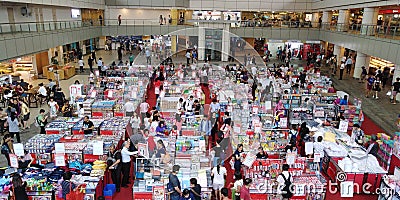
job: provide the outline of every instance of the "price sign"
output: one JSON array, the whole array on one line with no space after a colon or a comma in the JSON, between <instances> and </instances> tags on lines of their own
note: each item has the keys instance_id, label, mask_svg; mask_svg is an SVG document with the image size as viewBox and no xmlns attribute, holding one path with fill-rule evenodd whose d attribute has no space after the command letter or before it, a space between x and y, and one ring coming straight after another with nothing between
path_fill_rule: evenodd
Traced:
<instances>
[{"instance_id":1,"label":"price sign","mask_svg":"<svg viewBox=\"0 0 400 200\"><path fill-rule=\"evenodd\" d=\"M156 200L164 200L165 198L165 190L163 186L154 186L153 189L153 199Z\"/></svg>"},{"instance_id":2,"label":"price sign","mask_svg":"<svg viewBox=\"0 0 400 200\"><path fill-rule=\"evenodd\" d=\"M25 155L24 151L24 147L23 144L19 143L14 143L13 145L14 151L17 156L23 156Z\"/></svg>"},{"instance_id":3,"label":"price sign","mask_svg":"<svg viewBox=\"0 0 400 200\"><path fill-rule=\"evenodd\" d=\"M341 120L339 124L339 131L342 132L347 132L348 128L348 122L343 120Z\"/></svg>"},{"instance_id":4,"label":"price sign","mask_svg":"<svg viewBox=\"0 0 400 200\"><path fill-rule=\"evenodd\" d=\"M55 166L66 166L65 159L65 158L64 154L55 154L54 157L55 162Z\"/></svg>"},{"instance_id":5,"label":"price sign","mask_svg":"<svg viewBox=\"0 0 400 200\"><path fill-rule=\"evenodd\" d=\"M93 155L103 155L103 141L99 141L94 143L93 144Z\"/></svg>"},{"instance_id":6,"label":"price sign","mask_svg":"<svg viewBox=\"0 0 400 200\"><path fill-rule=\"evenodd\" d=\"M240 124L235 124L233 128L234 133L235 133L239 134L241 130L241 128Z\"/></svg>"},{"instance_id":7,"label":"price sign","mask_svg":"<svg viewBox=\"0 0 400 200\"><path fill-rule=\"evenodd\" d=\"M319 163L321 160L321 154L319 153L314 153L314 161L315 163Z\"/></svg>"},{"instance_id":8,"label":"price sign","mask_svg":"<svg viewBox=\"0 0 400 200\"><path fill-rule=\"evenodd\" d=\"M279 122L280 129L281 128L287 128L288 126L288 122L287 118L281 118Z\"/></svg>"},{"instance_id":9,"label":"price sign","mask_svg":"<svg viewBox=\"0 0 400 200\"><path fill-rule=\"evenodd\" d=\"M65 147L64 143L55 143L55 153L58 154L65 154Z\"/></svg>"},{"instance_id":10,"label":"price sign","mask_svg":"<svg viewBox=\"0 0 400 200\"><path fill-rule=\"evenodd\" d=\"M18 156L14 154L9 154L10 164L10 166L14 168L18 168L19 167L18 164Z\"/></svg>"},{"instance_id":11,"label":"price sign","mask_svg":"<svg viewBox=\"0 0 400 200\"><path fill-rule=\"evenodd\" d=\"M313 142L306 142L305 145L305 151L306 155L314 154L313 153Z\"/></svg>"}]
</instances>

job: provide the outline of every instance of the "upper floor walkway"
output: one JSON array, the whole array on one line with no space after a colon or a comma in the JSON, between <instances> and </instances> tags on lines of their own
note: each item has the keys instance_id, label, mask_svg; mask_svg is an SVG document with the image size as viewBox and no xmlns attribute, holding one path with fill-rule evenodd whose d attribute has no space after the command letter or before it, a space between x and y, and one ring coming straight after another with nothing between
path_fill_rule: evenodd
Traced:
<instances>
[{"instance_id":1,"label":"upper floor walkway","mask_svg":"<svg viewBox=\"0 0 400 200\"><path fill-rule=\"evenodd\" d=\"M206 20L174 21L161 25L158 20L123 19L120 21L116 20L94 21L65 21L33 23L0 24L0 46L3 46L5 50L0 52L0 60L4 60L46 50L53 47L74 42L102 36L129 35L175 35L198 36L197 27L216 27L212 24L219 23L230 23L229 31L234 35L245 38L265 38L273 40L303 40L301 41L319 40L326 41L335 44L370 55L382 58L396 63L400 63L400 26L385 26L355 24L351 25L345 24L324 24L307 22L291 21L218 21Z\"/></svg>"}]
</instances>

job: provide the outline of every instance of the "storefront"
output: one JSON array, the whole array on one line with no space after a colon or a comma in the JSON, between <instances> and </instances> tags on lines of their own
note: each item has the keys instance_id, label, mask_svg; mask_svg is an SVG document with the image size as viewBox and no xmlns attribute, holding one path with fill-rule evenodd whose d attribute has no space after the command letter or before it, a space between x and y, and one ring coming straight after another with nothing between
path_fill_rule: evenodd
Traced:
<instances>
[{"instance_id":1,"label":"storefront","mask_svg":"<svg viewBox=\"0 0 400 200\"><path fill-rule=\"evenodd\" d=\"M371 56L369 64L369 70L368 68L369 74L376 74L376 71L379 70L382 72L385 70L389 70L391 75L395 69L395 64L391 62L380 58L374 57Z\"/></svg>"}]
</instances>

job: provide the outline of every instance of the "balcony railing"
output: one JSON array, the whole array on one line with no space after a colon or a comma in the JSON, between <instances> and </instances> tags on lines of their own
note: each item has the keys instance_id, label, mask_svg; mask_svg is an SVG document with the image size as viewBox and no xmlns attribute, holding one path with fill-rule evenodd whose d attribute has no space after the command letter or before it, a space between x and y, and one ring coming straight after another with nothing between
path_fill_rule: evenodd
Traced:
<instances>
[{"instance_id":1,"label":"balcony railing","mask_svg":"<svg viewBox=\"0 0 400 200\"><path fill-rule=\"evenodd\" d=\"M319 30L341 32L366 36L400 40L400 26L386 26L357 24L342 24L322 23L318 23L302 21L258 20L259 21L253 20L229 21L225 20L190 20L186 21L182 19L172 20L165 19L161 20L153 19L123 19L119 20L115 19L109 20L88 20L84 21L80 20L72 21L60 21L38 22L10 23L0 23L0 34L30 33L35 32L53 31L60 30L96 26L158 26L177 26L181 25L192 26L206 25L212 23L230 23L232 29L237 28L243 28L247 29L256 28L286 28L301 29L305 28Z\"/></svg>"}]
</instances>

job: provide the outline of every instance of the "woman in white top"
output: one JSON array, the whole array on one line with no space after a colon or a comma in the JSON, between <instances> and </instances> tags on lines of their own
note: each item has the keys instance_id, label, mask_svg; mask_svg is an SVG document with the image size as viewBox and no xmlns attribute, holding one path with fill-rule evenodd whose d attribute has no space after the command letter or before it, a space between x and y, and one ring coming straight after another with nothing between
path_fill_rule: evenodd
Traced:
<instances>
[{"instance_id":1,"label":"woman in white top","mask_svg":"<svg viewBox=\"0 0 400 200\"><path fill-rule=\"evenodd\" d=\"M85 111L83 107L83 104L79 104L78 116L79 118L83 118L85 115Z\"/></svg>"},{"instance_id":2,"label":"woman in white top","mask_svg":"<svg viewBox=\"0 0 400 200\"><path fill-rule=\"evenodd\" d=\"M131 118L130 122L133 130L133 133L137 133L140 126L140 119L137 114L138 113L134 112L132 117Z\"/></svg>"},{"instance_id":3,"label":"woman in white top","mask_svg":"<svg viewBox=\"0 0 400 200\"><path fill-rule=\"evenodd\" d=\"M50 117L52 118L56 118L57 116L57 114L59 107L57 103L57 102L54 101L54 98L50 98L50 102L49 100L48 104L50 108Z\"/></svg>"},{"instance_id":4,"label":"woman in white top","mask_svg":"<svg viewBox=\"0 0 400 200\"><path fill-rule=\"evenodd\" d=\"M322 171L322 160L324 156L324 148L325 148L322 142L323 138L322 136L318 136L317 140L318 141L313 143L314 157L318 155L319 155L320 160L319 163L319 170Z\"/></svg>"},{"instance_id":5,"label":"woman in white top","mask_svg":"<svg viewBox=\"0 0 400 200\"><path fill-rule=\"evenodd\" d=\"M240 192L241 188L243 185L243 178L241 173L239 172L235 172L234 176L235 182L234 181L232 189L235 190L235 198L233 199L237 200L235 199L240 199Z\"/></svg>"},{"instance_id":6,"label":"woman in white top","mask_svg":"<svg viewBox=\"0 0 400 200\"><path fill-rule=\"evenodd\" d=\"M218 163L218 165L212 169L211 175L213 179L213 188L215 193L215 197L220 197L216 199L220 199L221 196L220 191L224 186L225 184L225 178L227 174L226 168L222 166L221 165L221 160L219 160Z\"/></svg>"}]
</instances>

